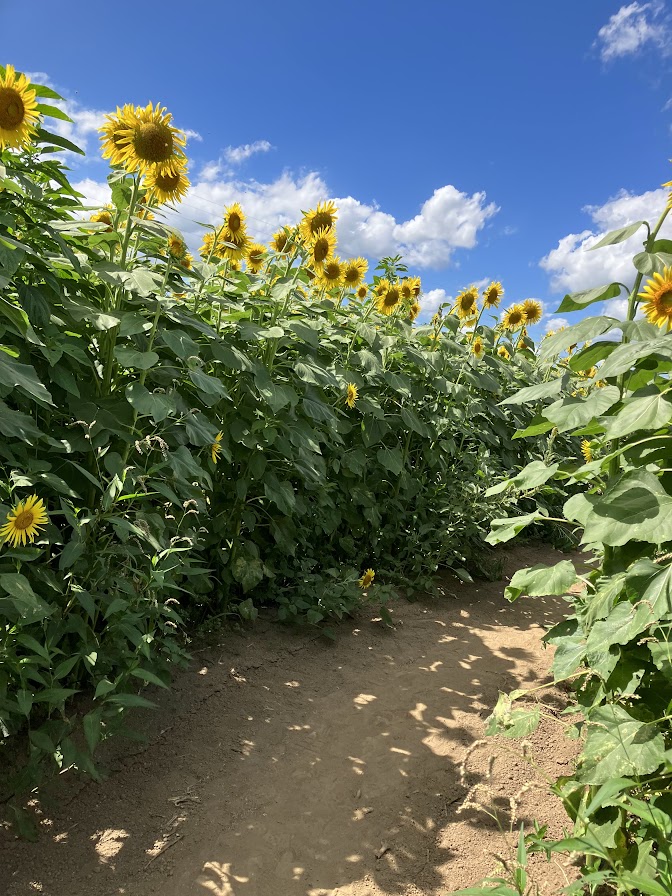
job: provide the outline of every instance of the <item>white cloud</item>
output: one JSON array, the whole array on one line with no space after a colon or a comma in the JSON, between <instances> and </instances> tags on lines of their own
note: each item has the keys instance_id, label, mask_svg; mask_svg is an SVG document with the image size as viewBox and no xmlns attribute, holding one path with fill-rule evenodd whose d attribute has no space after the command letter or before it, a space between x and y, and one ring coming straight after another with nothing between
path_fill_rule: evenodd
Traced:
<instances>
[{"instance_id":1,"label":"white cloud","mask_svg":"<svg viewBox=\"0 0 672 896\"><path fill-rule=\"evenodd\" d=\"M234 147L228 146L224 152L224 157L230 164L239 165L255 154L268 152L273 148L270 142L266 140L258 140L250 144L246 144Z\"/></svg>"},{"instance_id":2,"label":"white cloud","mask_svg":"<svg viewBox=\"0 0 672 896\"><path fill-rule=\"evenodd\" d=\"M185 129L184 133L187 139L187 141L192 140L199 142L202 142L203 139L201 134L195 130L189 129Z\"/></svg>"},{"instance_id":3,"label":"white cloud","mask_svg":"<svg viewBox=\"0 0 672 896\"><path fill-rule=\"evenodd\" d=\"M551 277L551 288L555 291L577 291L616 281L629 285L634 281L635 271L632 264L632 256L641 250L646 231L644 227L624 242L592 251L587 251L598 242L606 232L640 220L656 221L667 200L667 190L659 189L640 194L631 194L624 190L601 206L587 206L583 210L589 214L594 224L594 228L570 234L559 240L558 246L541 259L540 265ZM672 238L672 222L667 219L658 235L662 238Z\"/></svg>"},{"instance_id":4,"label":"white cloud","mask_svg":"<svg viewBox=\"0 0 672 896\"><path fill-rule=\"evenodd\" d=\"M109 186L106 182L99 182L91 178L86 178L73 184L74 189L83 194L82 204L86 206L100 207L110 202L111 196L111 192Z\"/></svg>"},{"instance_id":5,"label":"white cloud","mask_svg":"<svg viewBox=\"0 0 672 896\"><path fill-rule=\"evenodd\" d=\"M422 316L428 318L432 316L438 311L439 305L446 303L452 303L453 297L446 294L445 290L440 288L430 290L423 294L421 299L422 309Z\"/></svg>"},{"instance_id":6,"label":"white cloud","mask_svg":"<svg viewBox=\"0 0 672 896\"><path fill-rule=\"evenodd\" d=\"M546 320L544 330L546 333L559 330L561 327L565 327L569 326L569 322L566 318L558 317L551 317Z\"/></svg>"},{"instance_id":7,"label":"white cloud","mask_svg":"<svg viewBox=\"0 0 672 896\"><path fill-rule=\"evenodd\" d=\"M486 203L484 193L466 194L447 184L424 202L418 215L407 221L398 222L392 214L351 197L335 198L338 209L338 227L339 253L343 256L362 255L377 259L386 255L402 254L409 265L419 268L444 268L450 265L455 248L474 248L481 229L498 210L494 203ZM217 221L226 205L239 201L249 218L249 230L256 240L267 241L280 225L297 223L302 212L331 197L328 185L315 171L298 178L286 171L271 183L233 179L219 179L216 167L206 167L177 211L167 215L173 225L181 227L191 245L199 245L202 231L195 221Z\"/></svg>"},{"instance_id":8,"label":"white cloud","mask_svg":"<svg viewBox=\"0 0 672 896\"><path fill-rule=\"evenodd\" d=\"M600 56L604 62L623 56L637 54L647 43L652 43L660 49L667 50L670 44L670 32L667 24L662 15L665 6L660 2L639 3L633 2L620 8L599 31L596 43L600 50Z\"/></svg>"}]
</instances>

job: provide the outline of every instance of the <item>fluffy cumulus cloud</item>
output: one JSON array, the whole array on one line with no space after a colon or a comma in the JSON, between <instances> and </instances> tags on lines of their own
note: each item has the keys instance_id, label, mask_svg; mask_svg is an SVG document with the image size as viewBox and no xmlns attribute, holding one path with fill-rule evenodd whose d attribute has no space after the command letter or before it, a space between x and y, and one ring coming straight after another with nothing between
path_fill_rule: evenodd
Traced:
<instances>
[{"instance_id":1,"label":"fluffy cumulus cloud","mask_svg":"<svg viewBox=\"0 0 672 896\"><path fill-rule=\"evenodd\" d=\"M588 251L609 231L640 220L655 221L664 207L667 197L667 190L659 189L639 194L633 194L623 191L601 206L589 206L583 209L592 218L593 228L569 234L560 239L556 248L552 250L540 261L540 265L551 277L551 290L574 292L615 281L630 285L634 279L633 256L640 248L647 231L643 228L624 242L592 251ZM659 234L661 238L672 238L672 223L668 218Z\"/></svg>"},{"instance_id":2,"label":"fluffy cumulus cloud","mask_svg":"<svg viewBox=\"0 0 672 896\"><path fill-rule=\"evenodd\" d=\"M111 192L107 182L100 182L90 178L86 178L73 183L73 188L83 195L82 204L86 206L99 207L104 205L111 201Z\"/></svg>"},{"instance_id":3,"label":"fluffy cumulus cloud","mask_svg":"<svg viewBox=\"0 0 672 896\"><path fill-rule=\"evenodd\" d=\"M560 329L560 328L569 326L569 321L565 318L551 316L544 321L544 330L546 333L550 332L554 332Z\"/></svg>"},{"instance_id":4,"label":"fluffy cumulus cloud","mask_svg":"<svg viewBox=\"0 0 672 896\"><path fill-rule=\"evenodd\" d=\"M454 251L460 248L472 248L476 245L479 233L498 209L494 203L488 203L484 193L465 194L450 184L437 189L422 205L418 214L409 220L400 221L374 204L366 204L350 196L333 198L338 207L338 229L339 251L342 256L364 256L377 259L386 255L402 254L407 263L417 268L444 268L450 265ZM298 177L287 171L269 183L234 178L222 179L216 170L206 169L192 186L185 200L174 213L167 212L172 224L181 228L192 245L200 240L201 230L195 221L217 221L225 206L236 201L240 202L249 220L249 230L256 240L267 241L279 226L297 223L303 211L332 196L327 183L315 171Z\"/></svg>"},{"instance_id":5,"label":"fluffy cumulus cloud","mask_svg":"<svg viewBox=\"0 0 672 896\"><path fill-rule=\"evenodd\" d=\"M652 44L660 50L669 51L670 45L670 29L664 13L664 4L660 2L639 3L633 2L620 8L599 31L596 45L603 61L607 62L616 58L636 54L648 44Z\"/></svg>"},{"instance_id":6,"label":"fluffy cumulus cloud","mask_svg":"<svg viewBox=\"0 0 672 896\"><path fill-rule=\"evenodd\" d=\"M438 288L427 291L422 298L422 315L423 319L432 317L437 311L440 305L453 302L453 297L447 294L443 288Z\"/></svg>"}]
</instances>

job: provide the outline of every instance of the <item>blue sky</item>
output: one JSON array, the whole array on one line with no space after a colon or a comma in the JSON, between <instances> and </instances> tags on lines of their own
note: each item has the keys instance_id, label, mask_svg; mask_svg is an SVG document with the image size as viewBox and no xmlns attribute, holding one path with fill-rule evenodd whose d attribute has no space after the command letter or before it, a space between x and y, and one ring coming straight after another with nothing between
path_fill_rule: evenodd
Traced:
<instances>
[{"instance_id":1,"label":"blue sky","mask_svg":"<svg viewBox=\"0 0 672 896\"><path fill-rule=\"evenodd\" d=\"M546 312L542 331L565 292L628 276L628 259L637 249L637 238L611 250L584 252L598 233L643 217L657 218L665 195L659 184L671 179L672 95L672 6L659 1L630 3L566 0L561 4L520 0L461 3L448 0L313 2L234 4L123 3L48 3L36 0L27 6L0 2L0 31L5 37L3 62L30 73L42 72L66 98L75 123L67 132L90 152L86 161L73 163L72 177L94 201L104 201L106 166L99 160L95 130L103 113L127 102L159 101L173 112L176 125L193 133L188 145L192 190L173 221L195 240L195 220L217 221L224 203L240 199L250 216L250 234L266 239L276 224L298 218L299 211L328 196L340 200L339 247L342 255L405 253L414 272L421 274L429 306L471 283L495 278L504 282L506 304L532 296L543 301Z\"/></svg>"}]
</instances>

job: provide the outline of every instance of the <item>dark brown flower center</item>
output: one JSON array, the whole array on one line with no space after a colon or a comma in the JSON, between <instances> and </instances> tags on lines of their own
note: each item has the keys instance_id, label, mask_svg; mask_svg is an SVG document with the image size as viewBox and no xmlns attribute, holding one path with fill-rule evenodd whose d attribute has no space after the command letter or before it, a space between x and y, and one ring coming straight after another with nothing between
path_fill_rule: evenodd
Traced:
<instances>
[{"instance_id":1,"label":"dark brown flower center","mask_svg":"<svg viewBox=\"0 0 672 896\"><path fill-rule=\"evenodd\" d=\"M346 283L356 283L359 278L359 272L357 268L352 267L347 269L345 275L345 279Z\"/></svg>"},{"instance_id":2,"label":"dark brown flower center","mask_svg":"<svg viewBox=\"0 0 672 896\"><path fill-rule=\"evenodd\" d=\"M312 218L310 226L312 235L316 233L321 229L330 229L333 225L333 220L331 214L328 212L319 212Z\"/></svg>"},{"instance_id":3,"label":"dark brown flower center","mask_svg":"<svg viewBox=\"0 0 672 896\"><path fill-rule=\"evenodd\" d=\"M662 293L658 301L660 308L664 313L668 314L672 313L672 289L668 289L668 290Z\"/></svg>"},{"instance_id":4,"label":"dark brown flower center","mask_svg":"<svg viewBox=\"0 0 672 896\"><path fill-rule=\"evenodd\" d=\"M232 233L236 233L241 227L242 223L240 215L236 212L231 212L228 217L228 221L227 224L228 228Z\"/></svg>"},{"instance_id":5,"label":"dark brown flower center","mask_svg":"<svg viewBox=\"0 0 672 896\"><path fill-rule=\"evenodd\" d=\"M6 130L14 130L23 122L25 114L25 106L19 93L14 89L10 87L2 87L0 90L0 127Z\"/></svg>"},{"instance_id":6,"label":"dark brown flower center","mask_svg":"<svg viewBox=\"0 0 672 896\"><path fill-rule=\"evenodd\" d=\"M172 191L179 185L180 179L180 174L179 173L170 173L158 175L155 179L156 186L162 190L168 192Z\"/></svg>"},{"instance_id":7,"label":"dark brown flower center","mask_svg":"<svg viewBox=\"0 0 672 896\"><path fill-rule=\"evenodd\" d=\"M399 302L400 298L399 289L393 288L388 291L384 297L384 303L386 307L393 307Z\"/></svg>"},{"instance_id":8,"label":"dark brown flower center","mask_svg":"<svg viewBox=\"0 0 672 896\"><path fill-rule=\"evenodd\" d=\"M170 128L164 124L151 122L141 124L136 128L134 136L134 147L139 158L143 161L154 163L164 162L170 159L173 152L173 137Z\"/></svg>"},{"instance_id":9,"label":"dark brown flower center","mask_svg":"<svg viewBox=\"0 0 672 896\"><path fill-rule=\"evenodd\" d=\"M325 271L325 278L331 280L337 280L340 276L341 272L340 267L337 263L331 263L326 266Z\"/></svg>"},{"instance_id":10,"label":"dark brown flower center","mask_svg":"<svg viewBox=\"0 0 672 896\"><path fill-rule=\"evenodd\" d=\"M317 263L321 263L328 257L330 245L328 239L322 238L316 241L313 248L313 257Z\"/></svg>"},{"instance_id":11,"label":"dark brown flower center","mask_svg":"<svg viewBox=\"0 0 672 896\"><path fill-rule=\"evenodd\" d=\"M13 522L14 528L21 530L29 528L34 521L34 514L29 510L25 510L16 517Z\"/></svg>"}]
</instances>

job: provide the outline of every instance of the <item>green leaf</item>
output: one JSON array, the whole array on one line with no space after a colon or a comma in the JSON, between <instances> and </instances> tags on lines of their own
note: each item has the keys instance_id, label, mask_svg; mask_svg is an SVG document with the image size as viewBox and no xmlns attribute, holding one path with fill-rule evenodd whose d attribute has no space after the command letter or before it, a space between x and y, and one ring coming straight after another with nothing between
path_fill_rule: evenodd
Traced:
<instances>
[{"instance_id":1,"label":"green leaf","mask_svg":"<svg viewBox=\"0 0 672 896\"><path fill-rule=\"evenodd\" d=\"M648 223L644 221L638 221L623 227L613 230L609 232L597 243L590 247L589 251L591 251L606 246L617 244L627 239L639 230L641 226Z\"/></svg>"},{"instance_id":2,"label":"green leaf","mask_svg":"<svg viewBox=\"0 0 672 896\"><path fill-rule=\"evenodd\" d=\"M543 434L552 430L554 427L552 422L538 415L536 415L530 425L524 429L515 431L513 438L516 439L531 437Z\"/></svg>"},{"instance_id":3,"label":"green leaf","mask_svg":"<svg viewBox=\"0 0 672 896\"><path fill-rule=\"evenodd\" d=\"M149 684L153 684L167 690L167 685L152 671L140 668L135 669L131 670L131 675L140 679Z\"/></svg>"},{"instance_id":4,"label":"green leaf","mask_svg":"<svg viewBox=\"0 0 672 896\"><path fill-rule=\"evenodd\" d=\"M163 393L151 392L139 382L128 384L125 392L127 400L141 415L151 416L156 423L163 421L170 415L175 413L176 407L174 399L169 395Z\"/></svg>"},{"instance_id":5,"label":"green leaf","mask_svg":"<svg viewBox=\"0 0 672 896\"><path fill-rule=\"evenodd\" d=\"M99 708L90 712L84 716L82 722L87 744L91 753L93 753L100 740L102 733L102 709Z\"/></svg>"},{"instance_id":6,"label":"green leaf","mask_svg":"<svg viewBox=\"0 0 672 896\"><path fill-rule=\"evenodd\" d=\"M106 698L106 702L115 704L129 708L136 707L156 709L156 704L139 695L124 693L114 694Z\"/></svg>"},{"instance_id":7,"label":"green leaf","mask_svg":"<svg viewBox=\"0 0 672 896\"><path fill-rule=\"evenodd\" d=\"M607 285L598 287L566 295L556 313L581 310L590 304L619 296L621 292L621 288L619 284L614 283Z\"/></svg>"},{"instance_id":8,"label":"green leaf","mask_svg":"<svg viewBox=\"0 0 672 896\"><path fill-rule=\"evenodd\" d=\"M542 411L542 415L551 421L557 428L559 432L564 432L584 426L596 417L600 416L620 400L620 390L615 386L608 386L603 388L594 390L586 397L565 397L553 403Z\"/></svg>"},{"instance_id":9,"label":"green leaf","mask_svg":"<svg viewBox=\"0 0 672 896\"><path fill-rule=\"evenodd\" d=\"M521 531L530 524L544 519L546 514L540 511L534 512L517 517L496 519L491 521L491 531L485 539L487 543L494 545L508 541L515 537Z\"/></svg>"},{"instance_id":10,"label":"green leaf","mask_svg":"<svg viewBox=\"0 0 672 896\"><path fill-rule=\"evenodd\" d=\"M640 342L632 342L619 345L606 360L600 369L600 377L604 379L626 372L640 359L654 355L660 355L665 358L672 358L672 341L666 336Z\"/></svg>"},{"instance_id":11,"label":"green leaf","mask_svg":"<svg viewBox=\"0 0 672 896\"><path fill-rule=\"evenodd\" d=\"M217 398L230 398L229 393L221 380L204 372L200 368L195 368L189 371L189 377L196 387L207 395L211 395Z\"/></svg>"},{"instance_id":12,"label":"green leaf","mask_svg":"<svg viewBox=\"0 0 672 896\"><path fill-rule=\"evenodd\" d=\"M633 263L636 269L644 275L649 277L655 273L662 273L665 267L672 264L672 255L664 253L657 253L641 252L634 256Z\"/></svg>"},{"instance_id":13,"label":"green leaf","mask_svg":"<svg viewBox=\"0 0 672 896\"><path fill-rule=\"evenodd\" d=\"M57 107L48 104L38 103L36 109L42 115L72 123L72 119L61 109Z\"/></svg>"},{"instance_id":14,"label":"green leaf","mask_svg":"<svg viewBox=\"0 0 672 896\"><path fill-rule=\"evenodd\" d=\"M505 405L519 405L545 398L557 395L567 383L566 377L559 377L546 382L524 388L500 402L500 406Z\"/></svg>"},{"instance_id":15,"label":"green leaf","mask_svg":"<svg viewBox=\"0 0 672 896\"><path fill-rule=\"evenodd\" d=\"M584 784L603 784L615 778L627 776L642 776L655 772L665 760L665 739L655 723L645 723L634 717L621 705L607 704L591 711L587 724L587 736L577 777Z\"/></svg>"},{"instance_id":16,"label":"green leaf","mask_svg":"<svg viewBox=\"0 0 672 896\"><path fill-rule=\"evenodd\" d=\"M519 473L515 477L496 484L487 489L485 493L485 498L498 494L511 487L521 491L525 491L534 489L542 485L554 476L559 468L559 464L547 464L543 461L535 460L530 463Z\"/></svg>"},{"instance_id":17,"label":"green leaf","mask_svg":"<svg viewBox=\"0 0 672 896\"><path fill-rule=\"evenodd\" d=\"M0 574L0 587L7 593L9 601L24 620L34 622L44 619L53 613L53 608L49 606L35 594L27 578L19 573Z\"/></svg>"},{"instance_id":18,"label":"green leaf","mask_svg":"<svg viewBox=\"0 0 672 896\"><path fill-rule=\"evenodd\" d=\"M147 370L154 366L159 360L159 355L154 351L142 352L125 347L119 346L115 348L115 356L122 366L128 368L135 368L141 370Z\"/></svg>"},{"instance_id":19,"label":"green leaf","mask_svg":"<svg viewBox=\"0 0 672 896\"><path fill-rule=\"evenodd\" d=\"M633 539L658 545L672 539L672 497L664 489L659 479L652 473L644 469L635 469L625 473L601 496L574 495L564 506L565 517L579 522L584 528L582 543L591 544L600 542L613 546L625 545Z\"/></svg>"},{"instance_id":20,"label":"green leaf","mask_svg":"<svg viewBox=\"0 0 672 896\"><path fill-rule=\"evenodd\" d=\"M271 474L266 477L264 484L264 491L266 495L285 515L290 516L295 508L296 500L294 490L290 482L278 480L277 476Z\"/></svg>"},{"instance_id":21,"label":"green leaf","mask_svg":"<svg viewBox=\"0 0 672 896\"><path fill-rule=\"evenodd\" d=\"M530 596L563 595L578 581L574 565L568 560L564 560L551 567L542 564L516 571L509 585L505 590L505 596L507 600L514 601L522 594Z\"/></svg>"},{"instance_id":22,"label":"green leaf","mask_svg":"<svg viewBox=\"0 0 672 896\"><path fill-rule=\"evenodd\" d=\"M385 447L378 450L377 457L378 462L387 470L395 475L400 475L404 467L403 456L399 448L390 449Z\"/></svg>"},{"instance_id":23,"label":"green leaf","mask_svg":"<svg viewBox=\"0 0 672 896\"><path fill-rule=\"evenodd\" d=\"M39 380L35 370L31 365L21 364L0 348L0 384L13 388L18 388L24 391L29 395L41 401L54 405L51 394Z\"/></svg>"},{"instance_id":24,"label":"green leaf","mask_svg":"<svg viewBox=\"0 0 672 896\"><path fill-rule=\"evenodd\" d=\"M263 565L259 559L250 557L240 556L234 560L231 570L234 579L242 585L244 594L254 588L264 578Z\"/></svg>"},{"instance_id":25,"label":"green leaf","mask_svg":"<svg viewBox=\"0 0 672 896\"><path fill-rule=\"evenodd\" d=\"M540 720L540 710L538 706L514 709L513 704L515 697L523 693L514 691L512 695L500 693L497 703L491 715L486 721L486 735L490 736L500 734L510 738L517 738L526 737L537 728Z\"/></svg>"},{"instance_id":26,"label":"green leaf","mask_svg":"<svg viewBox=\"0 0 672 896\"><path fill-rule=\"evenodd\" d=\"M634 396L626 399L622 408L612 417L602 421L605 426L605 434L608 439L614 439L641 430L657 430L672 420L672 397L669 393L664 393L654 384L643 389Z\"/></svg>"}]
</instances>

